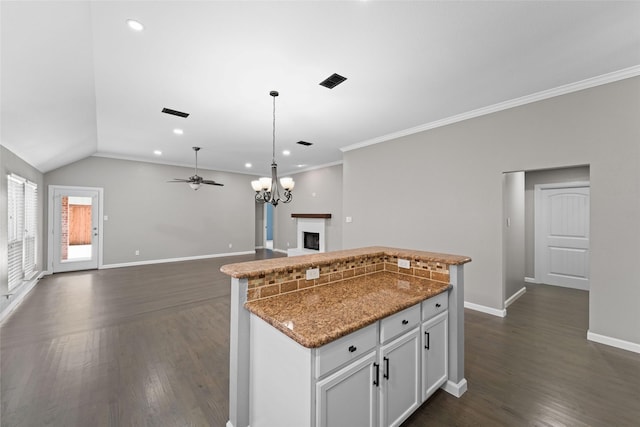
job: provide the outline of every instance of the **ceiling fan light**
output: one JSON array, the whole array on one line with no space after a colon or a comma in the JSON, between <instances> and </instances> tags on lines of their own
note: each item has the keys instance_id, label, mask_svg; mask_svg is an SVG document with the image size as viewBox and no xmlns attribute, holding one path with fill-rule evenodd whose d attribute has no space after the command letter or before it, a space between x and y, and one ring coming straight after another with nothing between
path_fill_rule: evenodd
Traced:
<instances>
[{"instance_id":1,"label":"ceiling fan light","mask_svg":"<svg viewBox=\"0 0 640 427\"><path fill-rule=\"evenodd\" d=\"M267 177L261 177L259 180L259 181L261 185L261 189L265 190L269 190L271 188L272 184L272 179Z\"/></svg>"},{"instance_id":2,"label":"ceiling fan light","mask_svg":"<svg viewBox=\"0 0 640 427\"><path fill-rule=\"evenodd\" d=\"M285 190L292 190L294 187L295 183L291 177L284 177L280 179L280 182L282 186Z\"/></svg>"},{"instance_id":3,"label":"ceiling fan light","mask_svg":"<svg viewBox=\"0 0 640 427\"><path fill-rule=\"evenodd\" d=\"M255 191L257 192L261 190L262 188L262 182L261 184L260 180L253 180L252 182L251 180L251 185L254 190Z\"/></svg>"},{"instance_id":4,"label":"ceiling fan light","mask_svg":"<svg viewBox=\"0 0 640 427\"><path fill-rule=\"evenodd\" d=\"M194 190L199 190L197 189L201 186L199 185L201 184L192 182L188 184L190 185L189 186Z\"/></svg>"}]
</instances>

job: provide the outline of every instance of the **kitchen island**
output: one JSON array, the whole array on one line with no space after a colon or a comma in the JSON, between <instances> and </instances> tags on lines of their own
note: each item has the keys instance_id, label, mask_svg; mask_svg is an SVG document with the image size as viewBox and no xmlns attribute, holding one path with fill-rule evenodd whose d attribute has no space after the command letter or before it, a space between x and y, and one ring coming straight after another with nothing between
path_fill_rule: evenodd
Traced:
<instances>
[{"instance_id":1,"label":"kitchen island","mask_svg":"<svg viewBox=\"0 0 640 427\"><path fill-rule=\"evenodd\" d=\"M277 420L280 425L331 425L347 416L362 416L369 425L395 425L403 420L440 386L458 397L467 389L464 377L463 284L463 265L470 261L469 257L383 247L369 247L358 249L226 265L220 270L232 277L230 355L230 411L228 427L266 426ZM339 409L336 397L345 392L352 393L352 387L368 387L360 406L369 409L367 414L358 414L357 408ZM403 387L411 389L392 392L404 374ZM414 371L401 368L414 363ZM411 361L395 366L394 361ZM405 408L401 406L407 401L411 404Z\"/></svg>"}]
</instances>

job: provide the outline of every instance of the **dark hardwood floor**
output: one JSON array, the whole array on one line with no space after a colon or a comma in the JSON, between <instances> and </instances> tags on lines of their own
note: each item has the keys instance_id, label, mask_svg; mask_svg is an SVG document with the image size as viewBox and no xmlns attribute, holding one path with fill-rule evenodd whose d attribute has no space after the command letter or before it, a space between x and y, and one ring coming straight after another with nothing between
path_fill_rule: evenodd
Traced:
<instances>
[{"instance_id":1,"label":"dark hardwood floor","mask_svg":"<svg viewBox=\"0 0 640 427\"><path fill-rule=\"evenodd\" d=\"M229 278L218 271L222 264L275 255L270 251L261 251L256 255L52 275L44 278L0 328L0 424L8 426L225 426L228 413ZM587 341L588 315L588 296L586 292L534 284L509 310L505 319L466 310L466 376L470 389L459 400L440 390L403 425L413 426L640 426L640 355Z\"/></svg>"}]
</instances>

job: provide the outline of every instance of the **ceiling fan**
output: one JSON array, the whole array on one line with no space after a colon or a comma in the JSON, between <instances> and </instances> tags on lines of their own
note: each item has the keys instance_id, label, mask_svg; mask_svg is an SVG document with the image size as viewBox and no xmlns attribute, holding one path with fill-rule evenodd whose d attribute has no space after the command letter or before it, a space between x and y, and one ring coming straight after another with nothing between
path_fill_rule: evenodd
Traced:
<instances>
[{"instance_id":1,"label":"ceiling fan","mask_svg":"<svg viewBox=\"0 0 640 427\"><path fill-rule=\"evenodd\" d=\"M177 178L168 182L187 182L192 189L197 190L200 186L202 184L221 186L225 185L224 184L216 182L212 180L207 180L202 177L198 175L198 170L197 161L198 151L202 148L198 147L191 147L195 152L195 174L187 179L179 179Z\"/></svg>"}]
</instances>

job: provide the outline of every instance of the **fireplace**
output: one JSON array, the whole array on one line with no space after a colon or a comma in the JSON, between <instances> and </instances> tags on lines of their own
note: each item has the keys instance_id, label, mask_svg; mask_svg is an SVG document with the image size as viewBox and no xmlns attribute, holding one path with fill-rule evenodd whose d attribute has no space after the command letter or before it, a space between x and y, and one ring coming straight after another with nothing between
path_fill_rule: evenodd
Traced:
<instances>
[{"instance_id":1,"label":"fireplace","mask_svg":"<svg viewBox=\"0 0 640 427\"><path fill-rule=\"evenodd\" d=\"M326 221L331 218L331 214L291 214L291 216L297 220L297 246L294 248L289 248L287 252L289 256L303 255L308 254L321 253L325 252L325 235Z\"/></svg>"},{"instance_id":2,"label":"fireplace","mask_svg":"<svg viewBox=\"0 0 640 427\"><path fill-rule=\"evenodd\" d=\"M320 233L303 231L303 245L304 249L307 249L319 251L320 241Z\"/></svg>"}]
</instances>

